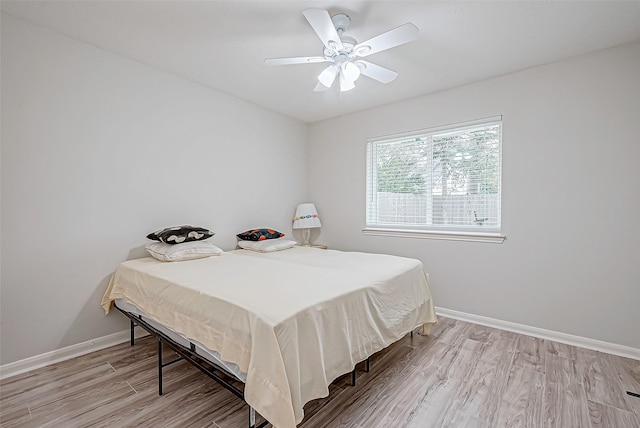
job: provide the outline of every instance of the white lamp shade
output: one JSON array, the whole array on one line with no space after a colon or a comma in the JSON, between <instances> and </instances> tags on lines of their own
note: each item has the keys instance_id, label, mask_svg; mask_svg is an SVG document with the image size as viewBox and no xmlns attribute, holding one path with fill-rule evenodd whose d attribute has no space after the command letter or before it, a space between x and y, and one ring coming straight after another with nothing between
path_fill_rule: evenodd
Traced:
<instances>
[{"instance_id":1,"label":"white lamp shade","mask_svg":"<svg viewBox=\"0 0 640 428\"><path fill-rule=\"evenodd\" d=\"M304 203L298 205L295 213L293 225L293 229L317 228L321 227L321 223L315 206L313 203Z\"/></svg>"}]
</instances>

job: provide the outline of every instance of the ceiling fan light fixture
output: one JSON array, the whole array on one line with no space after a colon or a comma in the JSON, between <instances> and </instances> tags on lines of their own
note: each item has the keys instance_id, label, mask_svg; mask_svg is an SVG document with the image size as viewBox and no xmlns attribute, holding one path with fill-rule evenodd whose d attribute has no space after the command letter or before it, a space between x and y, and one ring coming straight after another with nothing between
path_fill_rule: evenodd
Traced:
<instances>
[{"instance_id":1,"label":"ceiling fan light fixture","mask_svg":"<svg viewBox=\"0 0 640 428\"><path fill-rule=\"evenodd\" d=\"M343 92L348 91L354 88L355 88L355 82L352 80L347 79L344 75L344 74L341 73L340 78L340 91Z\"/></svg>"},{"instance_id":2,"label":"ceiling fan light fixture","mask_svg":"<svg viewBox=\"0 0 640 428\"><path fill-rule=\"evenodd\" d=\"M330 65L323 70L318 76L318 81L327 88L331 87L340 69L333 65Z\"/></svg>"},{"instance_id":3,"label":"ceiling fan light fixture","mask_svg":"<svg viewBox=\"0 0 640 428\"><path fill-rule=\"evenodd\" d=\"M361 71L358 66L351 62L347 62L342 64L341 68L342 70L342 74L344 78L350 81L355 82L360 76Z\"/></svg>"}]
</instances>

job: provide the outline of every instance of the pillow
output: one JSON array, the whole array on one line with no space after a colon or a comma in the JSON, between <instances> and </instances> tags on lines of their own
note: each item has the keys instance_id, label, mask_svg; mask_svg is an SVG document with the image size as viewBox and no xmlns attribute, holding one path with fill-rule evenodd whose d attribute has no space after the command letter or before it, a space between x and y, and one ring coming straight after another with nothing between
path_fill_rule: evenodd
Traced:
<instances>
[{"instance_id":1,"label":"pillow","mask_svg":"<svg viewBox=\"0 0 640 428\"><path fill-rule=\"evenodd\" d=\"M149 239L160 241L167 244L176 244L193 241L203 240L209 238L215 234L215 233L205 228L186 225L182 226L179 226L161 229L151 233L146 237Z\"/></svg>"},{"instance_id":2,"label":"pillow","mask_svg":"<svg viewBox=\"0 0 640 428\"><path fill-rule=\"evenodd\" d=\"M285 236L285 234L272 229L251 229L236 235L240 240L253 241L260 241L272 239L277 239Z\"/></svg>"},{"instance_id":3,"label":"pillow","mask_svg":"<svg viewBox=\"0 0 640 428\"><path fill-rule=\"evenodd\" d=\"M145 248L149 254L157 260L170 262L175 261L181 261L198 259L220 254L224 251L209 242L201 241L195 241L178 244L168 244L161 242L153 242L146 245Z\"/></svg>"},{"instance_id":4,"label":"pillow","mask_svg":"<svg viewBox=\"0 0 640 428\"><path fill-rule=\"evenodd\" d=\"M281 238L279 239L274 239L259 241L254 241L242 240L238 242L238 246L244 249L253 251L262 252L271 252L278 251L290 248L296 245L297 242L290 240Z\"/></svg>"}]
</instances>

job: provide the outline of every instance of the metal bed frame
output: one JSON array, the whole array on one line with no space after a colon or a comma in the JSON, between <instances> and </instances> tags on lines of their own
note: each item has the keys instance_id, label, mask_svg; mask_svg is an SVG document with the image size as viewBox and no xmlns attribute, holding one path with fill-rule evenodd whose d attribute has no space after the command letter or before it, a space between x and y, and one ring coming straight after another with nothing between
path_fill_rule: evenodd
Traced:
<instances>
[{"instance_id":1,"label":"metal bed frame","mask_svg":"<svg viewBox=\"0 0 640 428\"><path fill-rule=\"evenodd\" d=\"M117 310L130 319L130 346L134 346L135 342L134 335L134 330L136 326L141 327L150 334L156 337L157 341L158 383L158 394L163 395L163 386L162 382L163 368L173 364L184 359L245 402L243 391L238 388L217 374L216 370L241 382L243 381L233 374L211 361L196 353L196 346L193 342L189 341L190 346L188 347L178 343L161 331L151 325L142 318L142 315L133 314L120 308L115 306ZM256 413L254 408L249 405L249 428L263 428L269 423L268 419L257 425L256 424ZM172 361L163 363L163 343L165 343L180 356ZM351 385L355 387L356 381L356 366L351 373ZM365 372L370 372L370 362L368 357L365 361ZM211 368L205 366L210 364ZM413 336L413 330L410 335Z\"/></svg>"},{"instance_id":2,"label":"metal bed frame","mask_svg":"<svg viewBox=\"0 0 640 428\"><path fill-rule=\"evenodd\" d=\"M231 392L245 402L244 398L243 391L220 376L215 372L218 371L237 379L237 377L223 368L208 360L196 353L196 345L191 342L188 348L178 343L161 331L152 326L143 319L141 315L136 315L119 308L115 306L116 309L130 319L130 346L134 346L135 342L134 335L134 330L136 326L141 327L152 335L156 337L157 341L158 385L158 394L163 395L163 387L162 380L163 368L173 364L184 359ZM263 428L270 422L266 420L260 424L256 425L256 413L254 408L249 405L249 428ZM163 362L163 343L166 343L179 357L166 363ZM211 366L211 368L207 367L205 363Z\"/></svg>"}]
</instances>

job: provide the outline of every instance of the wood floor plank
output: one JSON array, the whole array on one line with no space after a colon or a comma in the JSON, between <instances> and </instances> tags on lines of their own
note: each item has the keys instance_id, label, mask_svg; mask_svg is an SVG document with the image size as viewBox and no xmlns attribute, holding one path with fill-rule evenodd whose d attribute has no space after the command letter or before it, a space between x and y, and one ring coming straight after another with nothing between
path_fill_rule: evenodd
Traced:
<instances>
[{"instance_id":1,"label":"wood floor plank","mask_svg":"<svg viewBox=\"0 0 640 428\"><path fill-rule=\"evenodd\" d=\"M311 416L315 414L321 414L323 408L328 405L334 400L338 398L347 388L351 388L351 386L345 383L344 386L338 386L335 382L329 386L329 397L319 398L311 401L307 403L304 407L305 417L299 426L304 426Z\"/></svg>"},{"instance_id":2,"label":"wood floor plank","mask_svg":"<svg viewBox=\"0 0 640 428\"><path fill-rule=\"evenodd\" d=\"M576 388L568 387L560 383L555 383L551 382L545 384L543 408L544 428L558 428L575 427L588 428L592 427L589 415L589 410L588 405L584 391Z\"/></svg>"},{"instance_id":3,"label":"wood floor plank","mask_svg":"<svg viewBox=\"0 0 640 428\"><path fill-rule=\"evenodd\" d=\"M466 338L476 341L481 342L487 343L495 340L501 336L501 332L494 328L480 325L472 324L468 324L468 328L466 331Z\"/></svg>"},{"instance_id":4,"label":"wood floor plank","mask_svg":"<svg viewBox=\"0 0 640 428\"><path fill-rule=\"evenodd\" d=\"M486 355L484 361L491 361L495 367L495 373L494 380L489 388L489 395L491 398L480 412L477 419L479 427L486 428L492 428L496 426L495 423L499 408L501 408L503 397L506 389L516 352L516 345L519 337L505 336L501 335L500 340L493 343L496 348L502 344L508 347L501 353L490 347L485 348Z\"/></svg>"},{"instance_id":5,"label":"wood floor plank","mask_svg":"<svg viewBox=\"0 0 640 428\"><path fill-rule=\"evenodd\" d=\"M501 330L500 333L501 337L512 339L516 339L517 340L521 335L517 333L510 331L505 330Z\"/></svg>"},{"instance_id":6,"label":"wood floor plank","mask_svg":"<svg viewBox=\"0 0 640 428\"><path fill-rule=\"evenodd\" d=\"M48 375L42 375L37 379L30 377L25 380L22 393L17 393L12 389L6 400L2 394L2 407L11 407L17 405L28 405L33 407L49 400L53 397L63 398L74 393L78 389L85 389L90 387L105 375L114 373L113 369L108 363L104 363L75 373L73 364L65 370L67 377L59 377L59 373L56 372L51 382L42 382ZM21 385L13 385L19 390ZM4 394L4 387L1 393Z\"/></svg>"},{"instance_id":7,"label":"wood floor plank","mask_svg":"<svg viewBox=\"0 0 640 428\"><path fill-rule=\"evenodd\" d=\"M81 426L92 427L120 427L131 426L127 421L131 421L142 411L158 402L158 394L149 390L144 392L138 392L131 396L126 400L119 400L86 412L79 416L74 422Z\"/></svg>"},{"instance_id":8,"label":"wood floor plank","mask_svg":"<svg viewBox=\"0 0 640 428\"><path fill-rule=\"evenodd\" d=\"M420 399L403 426L409 428L419 428L445 426L442 421L444 420L449 412L452 403L451 398L460 387L462 381L449 378L444 378L436 376L432 376L428 385L428 391Z\"/></svg>"},{"instance_id":9,"label":"wood floor plank","mask_svg":"<svg viewBox=\"0 0 640 428\"><path fill-rule=\"evenodd\" d=\"M91 357L89 362L81 358L75 361L70 360L54 364L50 366L24 373L16 377L5 379L0 387L2 394L0 400L1 405L12 402L13 396L20 396L29 391L46 390L53 384L62 380L66 381L71 376L77 373L82 372L89 368L94 368L101 365L106 371L113 370L107 365L105 361L92 361L95 359Z\"/></svg>"},{"instance_id":10,"label":"wood floor plank","mask_svg":"<svg viewBox=\"0 0 640 428\"><path fill-rule=\"evenodd\" d=\"M72 359L56 363L15 376L0 381L1 396L3 401L15 394L22 394L27 390L33 389L62 380L67 380L70 375L84 371L89 368L100 366L107 362L107 357L115 359L121 356L131 356L130 348L128 344L121 344Z\"/></svg>"},{"instance_id":11,"label":"wood floor plank","mask_svg":"<svg viewBox=\"0 0 640 428\"><path fill-rule=\"evenodd\" d=\"M449 372L449 376L455 379L462 380L466 379L475 368L479 360L479 357L482 353L484 343L471 339L465 339L458 348L459 351L455 357L455 358Z\"/></svg>"},{"instance_id":12,"label":"wood floor plank","mask_svg":"<svg viewBox=\"0 0 640 428\"><path fill-rule=\"evenodd\" d=\"M491 336L488 342L483 343L482 349L479 358L484 361L489 363L497 367L502 363L506 355L511 361L515 352L517 339L506 338L501 336Z\"/></svg>"},{"instance_id":13,"label":"wood floor plank","mask_svg":"<svg viewBox=\"0 0 640 428\"><path fill-rule=\"evenodd\" d=\"M380 360L376 360L376 368L371 372L361 376L355 387L348 386L343 388L338 397L324 407L321 412L308 415L302 423L300 427L311 428L350 426L369 417L367 411L375 407L376 402L385 403L393 385L403 384L403 379L398 376L407 366L411 356L415 352L413 348L406 346L393 346L390 352L385 353ZM380 370L383 365L386 369ZM305 405L305 414L308 409Z\"/></svg>"},{"instance_id":14,"label":"wood floor plank","mask_svg":"<svg viewBox=\"0 0 640 428\"><path fill-rule=\"evenodd\" d=\"M474 356L480 347L480 343L466 338L460 347L455 347L439 341L440 347L438 354L434 354L434 359L426 364L427 369L420 372L419 382L415 385L416 390L411 392L412 401L402 408L397 406L394 419L395 424L383 426L423 427L440 425L450 410L451 402L451 396L459 389L462 382L461 378L468 375L475 366Z\"/></svg>"},{"instance_id":15,"label":"wood floor plank","mask_svg":"<svg viewBox=\"0 0 640 428\"><path fill-rule=\"evenodd\" d=\"M550 341L545 341L546 347L546 352L552 355L559 356L573 360L576 360L577 352L577 348L573 346L556 342Z\"/></svg>"},{"instance_id":16,"label":"wood floor plank","mask_svg":"<svg viewBox=\"0 0 640 428\"><path fill-rule=\"evenodd\" d=\"M511 370L496 418L496 426L505 427L528 427L535 428L543 426L544 375L536 371L517 367L514 365Z\"/></svg>"},{"instance_id":17,"label":"wood floor plank","mask_svg":"<svg viewBox=\"0 0 640 428\"><path fill-rule=\"evenodd\" d=\"M464 332L468 329L470 324L462 321L455 320L455 322L450 322L443 325L441 329L437 338L438 341L454 346L455 345L465 338ZM439 321L438 325L442 321Z\"/></svg>"},{"instance_id":18,"label":"wood floor plank","mask_svg":"<svg viewBox=\"0 0 640 428\"><path fill-rule=\"evenodd\" d=\"M162 396L158 396L156 391L145 391L137 393L129 399L127 405L123 407L108 409L96 409L96 413L83 415L89 420L101 420L101 426L189 426L212 425L216 413L238 401L233 395L205 377L195 368L191 367L186 376L182 376L174 381ZM188 408L188 412L179 411L183 408ZM192 425L185 425L186 421L191 421ZM107 414L100 414L101 410Z\"/></svg>"},{"instance_id":19,"label":"wood floor plank","mask_svg":"<svg viewBox=\"0 0 640 428\"><path fill-rule=\"evenodd\" d=\"M543 414L545 427L551 428L580 427L590 428L591 424L586 394L582 381L583 377L579 366L574 360L562 357L555 354L547 354L546 359L545 392Z\"/></svg>"},{"instance_id":20,"label":"wood floor plank","mask_svg":"<svg viewBox=\"0 0 640 428\"><path fill-rule=\"evenodd\" d=\"M157 340L150 336L147 337L136 339L134 347L131 347L128 342L120 345L120 352L105 355L105 360L109 362L115 370L124 369L140 361L149 359L155 362L157 357ZM135 353L130 352L132 348L136 349Z\"/></svg>"},{"instance_id":21,"label":"wood floor plank","mask_svg":"<svg viewBox=\"0 0 640 428\"><path fill-rule=\"evenodd\" d=\"M69 426L71 420L92 410L107 405L112 402L120 400L126 400L136 393L126 382L113 382L105 378L105 383L98 388L86 389L59 399L53 399L36 407L30 408L31 412L31 423L41 427L52 427Z\"/></svg>"},{"instance_id":22,"label":"wood floor plank","mask_svg":"<svg viewBox=\"0 0 640 428\"><path fill-rule=\"evenodd\" d=\"M448 359L447 355L453 349L448 345L437 341L431 348L429 352L415 352L410 355L410 360L400 366L400 372L385 383L378 382L371 384L371 388L384 388L384 392L379 394L379 399L370 402L358 422L363 426L372 427L376 426L387 427L404 426L410 419L416 408L416 397L424 396L429 386L429 380L443 359Z\"/></svg>"},{"instance_id":23,"label":"wood floor plank","mask_svg":"<svg viewBox=\"0 0 640 428\"><path fill-rule=\"evenodd\" d=\"M611 355L607 355L607 357L611 362L625 392L625 398L629 408L633 410L637 418L640 420L640 397L637 397L626 394L626 391L636 392L635 393L640 395L640 361Z\"/></svg>"},{"instance_id":24,"label":"wood floor plank","mask_svg":"<svg viewBox=\"0 0 640 428\"><path fill-rule=\"evenodd\" d=\"M147 369L138 373L128 373L122 369L117 372L117 376L128 381L134 390L138 392L151 391L157 393L158 389L157 362L148 363L143 366ZM163 369L163 391L168 392L173 388L175 383L181 383L184 378L194 373L193 368L187 361L181 361ZM196 368L196 373L200 373Z\"/></svg>"},{"instance_id":25,"label":"wood floor plank","mask_svg":"<svg viewBox=\"0 0 640 428\"><path fill-rule=\"evenodd\" d=\"M603 404L626 411L630 411L625 394L624 388L612 361L607 355L599 352L590 351L578 353L578 362L583 365L584 377L584 384L587 398L591 401Z\"/></svg>"},{"instance_id":26,"label":"wood floor plank","mask_svg":"<svg viewBox=\"0 0 640 428\"><path fill-rule=\"evenodd\" d=\"M548 354L545 359L545 367L546 381L549 383L558 383L565 386L569 386L578 383L582 388L584 387L583 380L583 371L580 366L575 360L552 354Z\"/></svg>"},{"instance_id":27,"label":"wood floor plank","mask_svg":"<svg viewBox=\"0 0 640 428\"><path fill-rule=\"evenodd\" d=\"M3 410L0 413L0 428L19 427L24 426L31 418L29 410L26 405L22 405L11 408L10 410L1 409Z\"/></svg>"},{"instance_id":28,"label":"wood floor plank","mask_svg":"<svg viewBox=\"0 0 640 428\"><path fill-rule=\"evenodd\" d=\"M513 361L514 366L543 373L545 368L546 345L544 340L528 336L519 336L516 346L516 353Z\"/></svg>"},{"instance_id":29,"label":"wood floor plank","mask_svg":"<svg viewBox=\"0 0 640 428\"><path fill-rule=\"evenodd\" d=\"M450 398L450 405L437 422L438 426L465 427L477 427L482 425L480 418L482 411L493 399L492 390L492 386L495 381L495 366L480 359L466 379L460 381L456 390Z\"/></svg>"},{"instance_id":30,"label":"wood floor plank","mask_svg":"<svg viewBox=\"0 0 640 428\"><path fill-rule=\"evenodd\" d=\"M640 427L640 422L634 413L630 411L626 411L597 402L589 400L589 415L591 419L592 428L636 428Z\"/></svg>"},{"instance_id":31,"label":"wood floor plank","mask_svg":"<svg viewBox=\"0 0 640 428\"><path fill-rule=\"evenodd\" d=\"M333 426L352 426L356 424L369 427L399 426L393 421L409 411L403 404L412 402L416 394L415 388L422 390L425 386L418 380L423 378L424 373L432 370L431 365L435 363L444 350L452 348L448 345L437 342L423 342L424 347L418 350L412 349L401 354L387 354L386 370L367 374L363 379L364 383L358 383L356 391L353 396L354 401L349 403L338 420L328 423L320 418L315 418L314 422L319 422L316 427ZM348 394L350 390L346 389L343 394ZM341 402L336 402L338 407Z\"/></svg>"},{"instance_id":32,"label":"wood floor plank","mask_svg":"<svg viewBox=\"0 0 640 428\"><path fill-rule=\"evenodd\" d=\"M441 335L459 322L458 321L450 318L439 317L436 324L432 325L430 333L427 337L434 340L439 340Z\"/></svg>"}]
</instances>

